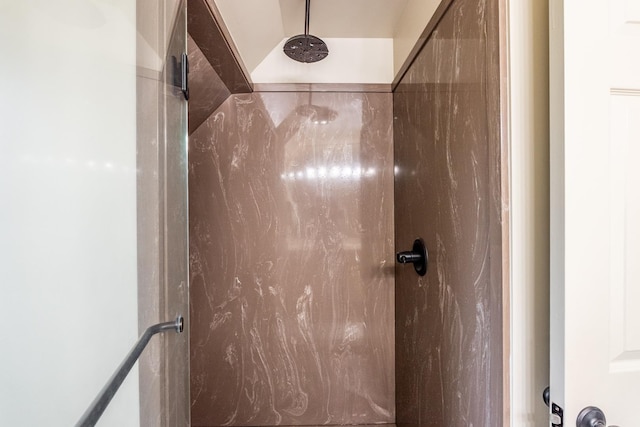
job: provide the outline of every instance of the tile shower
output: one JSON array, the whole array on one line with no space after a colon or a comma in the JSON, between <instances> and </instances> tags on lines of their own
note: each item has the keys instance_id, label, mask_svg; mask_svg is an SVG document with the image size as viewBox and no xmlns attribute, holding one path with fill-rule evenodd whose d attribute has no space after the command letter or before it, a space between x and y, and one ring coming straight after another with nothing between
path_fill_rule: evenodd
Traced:
<instances>
[{"instance_id":1,"label":"tile shower","mask_svg":"<svg viewBox=\"0 0 640 427\"><path fill-rule=\"evenodd\" d=\"M421 236L429 246L431 265L429 273L421 278L407 268L398 268L396 276L397 335L396 339L397 423L406 426L502 426L503 379L502 302L502 215L498 51L497 3L489 1L454 1L414 63L394 92L394 148L397 171L395 178L396 244L398 250L407 250L416 236Z\"/></svg>"},{"instance_id":2,"label":"tile shower","mask_svg":"<svg viewBox=\"0 0 640 427\"><path fill-rule=\"evenodd\" d=\"M497 50L497 1L454 0L426 45L393 93L313 92L263 92L218 96L220 101L194 113L189 143L191 358L191 421L193 426L348 425L398 424L405 426L502 426L501 211L499 92ZM406 250L418 234L426 239L433 260L426 278L419 280L410 267L395 266L395 250ZM212 70L191 41L192 73L197 76ZM208 83L212 79L200 79L191 90Z\"/></svg>"},{"instance_id":3,"label":"tile shower","mask_svg":"<svg viewBox=\"0 0 640 427\"><path fill-rule=\"evenodd\" d=\"M192 309L191 352L193 425L251 424L255 425L342 424L369 424L394 421L394 320L393 183L391 95L372 93L257 93L232 96L190 136L191 222L191 299Z\"/></svg>"}]
</instances>

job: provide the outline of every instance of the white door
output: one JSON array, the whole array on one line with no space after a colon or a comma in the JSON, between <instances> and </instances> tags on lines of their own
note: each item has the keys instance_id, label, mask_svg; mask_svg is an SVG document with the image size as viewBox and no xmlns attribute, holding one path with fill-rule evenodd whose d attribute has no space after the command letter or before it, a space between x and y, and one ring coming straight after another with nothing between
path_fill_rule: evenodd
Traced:
<instances>
[{"instance_id":1,"label":"white door","mask_svg":"<svg viewBox=\"0 0 640 427\"><path fill-rule=\"evenodd\" d=\"M594 405L606 414L607 424L627 427L640 426L640 242L640 0L550 0L551 102L551 400L564 410L564 426L575 426L578 415L583 408Z\"/></svg>"}]
</instances>

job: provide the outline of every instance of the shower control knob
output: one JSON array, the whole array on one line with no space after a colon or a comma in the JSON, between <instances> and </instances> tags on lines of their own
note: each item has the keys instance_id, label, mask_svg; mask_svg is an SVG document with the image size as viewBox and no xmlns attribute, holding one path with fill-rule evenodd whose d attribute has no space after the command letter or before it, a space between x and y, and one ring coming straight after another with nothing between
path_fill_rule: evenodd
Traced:
<instances>
[{"instance_id":1,"label":"shower control knob","mask_svg":"<svg viewBox=\"0 0 640 427\"><path fill-rule=\"evenodd\" d=\"M403 264L412 263L417 274L423 276L427 273L428 257L427 249L422 240L419 238L414 241L412 250L408 251L398 252L396 255L397 262Z\"/></svg>"},{"instance_id":2,"label":"shower control knob","mask_svg":"<svg viewBox=\"0 0 640 427\"><path fill-rule=\"evenodd\" d=\"M399 252L397 255L397 259L399 263L421 263L423 262L423 258L422 254L410 251L407 251L403 252Z\"/></svg>"}]
</instances>

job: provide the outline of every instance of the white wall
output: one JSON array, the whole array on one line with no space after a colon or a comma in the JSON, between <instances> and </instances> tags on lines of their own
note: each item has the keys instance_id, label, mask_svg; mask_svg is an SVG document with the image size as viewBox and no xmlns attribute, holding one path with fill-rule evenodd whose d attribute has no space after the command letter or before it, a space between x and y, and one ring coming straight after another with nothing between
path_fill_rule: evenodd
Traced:
<instances>
[{"instance_id":1,"label":"white wall","mask_svg":"<svg viewBox=\"0 0 640 427\"><path fill-rule=\"evenodd\" d=\"M393 39L393 70L394 76L399 71L402 66L432 17L441 0L408 0L406 5L396 25L396 30Z\"/></svg>"},{"instance_id":2,"label":"white wall","mask_svg":"<svg viewBox=\"0 0 640 427\"><path fill-rule=\"evenodd\" d=\"M4 319L0 357L0 425L73 426L137 338L136 229L136 1L132 0L32 0L0 2L0 76L4 84L0 101L0 310ZM132 372L100 422L102 426L138 425L138 377Z\"/></svg>"},{"instance_id":3,"label":"white wall","mask_svg":"<svg viewBox=\"0 0 640 427\"><path fill-rule=\"evenodd\" d=\"M511 378L511 425L517 427L548 426L548 412L542 400L542 393L549 380L549 97L548 0L527 0L523 1L509 1L509 24L511 147L511 230L512 241L511 272L512 293L511 354L512 373Z\"/></svg>"},{"instance_id":4,"label":"white wall","mask_svg":"<svg viewBox=\"0 0 640 427\"><path fill-rule=\"evenodd\" d=\"M247 0L242 2L235 0L208 0L209 4L218 8L221 15L224 19L224 24L228 29L238 50L242 53L242 59L247 69L252 70L261 62L274 44L285 36L283 29L282 17L278 0Z\"/></svg>"}]
</instances>

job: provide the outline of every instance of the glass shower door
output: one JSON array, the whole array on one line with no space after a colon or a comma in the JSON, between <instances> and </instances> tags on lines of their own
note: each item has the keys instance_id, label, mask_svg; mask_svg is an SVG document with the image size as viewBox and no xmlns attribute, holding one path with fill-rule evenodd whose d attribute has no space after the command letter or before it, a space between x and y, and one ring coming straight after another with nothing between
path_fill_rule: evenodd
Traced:
<instances>
[{"instance_id":1,"label":"glass shower door","mask_svg":"<svg viewBox=\"0 0 640 427\"><path fill-rule=\"evenodd\" d=\"M188 64L186 52L186 2L182 2L177 14L171 38L169 42L164 71L164 124L161 131L164 142L164 210L162 215L164 224L164 302L165 318L172 318L180 314L185 316L187 328L189 311L188 256L187 167L187 132ZM180 335L172 334L165 337L165 374L165 426L190 426L189 375L189 333Z\"/></svg>"}]
</instances>

